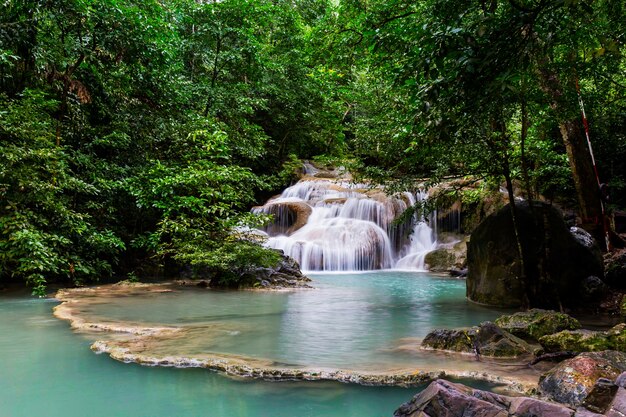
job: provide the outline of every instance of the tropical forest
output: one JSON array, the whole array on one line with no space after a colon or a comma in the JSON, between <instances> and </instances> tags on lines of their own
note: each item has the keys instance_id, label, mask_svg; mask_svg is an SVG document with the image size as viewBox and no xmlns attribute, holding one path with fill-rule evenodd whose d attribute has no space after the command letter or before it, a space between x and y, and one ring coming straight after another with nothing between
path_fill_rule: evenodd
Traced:
<instances>
[{"instance_id":1,"label":"tropical forest","mask_svg":"<svg viewBox=\"0 0 626 417\"><path fill-rule=\"evenodd\" d=\"M0 0L0 417L585 417L626 415L626 0Z\"/></svg>"}]
</instances>

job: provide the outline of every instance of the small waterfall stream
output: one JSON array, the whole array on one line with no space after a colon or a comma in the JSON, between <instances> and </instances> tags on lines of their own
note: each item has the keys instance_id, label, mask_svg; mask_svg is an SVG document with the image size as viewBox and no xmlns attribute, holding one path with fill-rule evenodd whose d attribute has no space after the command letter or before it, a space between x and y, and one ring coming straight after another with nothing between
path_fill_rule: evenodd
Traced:
<instances>
[{"instance_id":1,"label":"small waterfall stream","mask_svg":"<svg viewBox=\"0 0 626 417\"><path fill-rule=\"evenodd\" d=\"M361 271L383 269L399 269L424 270L424 256L436 248L437 243L435 234L429 225L434 223L414 215L403 223L393 223L405 210L428 196L423 190L415 194L407 192L388 196L379 188L372 189L365 184L355 184L345 180L313 177L318 171L307 166L307 177L283 191L281 195L270 200L263 206L253 208L254 212L274 215L274 221L264 229L268 236L266 245L283 251L298 261L304 271Z\"/></svg>"}]
</instances>

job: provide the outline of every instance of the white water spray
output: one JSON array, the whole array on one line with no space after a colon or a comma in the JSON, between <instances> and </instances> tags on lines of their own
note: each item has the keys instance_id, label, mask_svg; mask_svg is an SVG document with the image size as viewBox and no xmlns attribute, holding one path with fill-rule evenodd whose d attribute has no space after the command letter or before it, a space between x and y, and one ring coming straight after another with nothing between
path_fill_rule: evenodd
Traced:
<instances>
[{"instance_id":1,"label":"white water spray","mask_svg":"<svg viewBox=\"0 0 626 417\"><path fill-rule=\"evenodd\" d=\"M296 259L304 271L358 271L395 268L401 269L424 270L424 258L427 253L435 249L437 244L435 234L426 220L415 215L399 225L393 222L407 209L428 196L422 191L414 195L409 192L388 196L380 189L370 189L364 184L354 184L339 180L305 179L284 190L280 196L253 210L258 213L273 214L274 222L265 229L269 236L267 246L282 250L288 255Z\"/></svg>"}]
</instances>

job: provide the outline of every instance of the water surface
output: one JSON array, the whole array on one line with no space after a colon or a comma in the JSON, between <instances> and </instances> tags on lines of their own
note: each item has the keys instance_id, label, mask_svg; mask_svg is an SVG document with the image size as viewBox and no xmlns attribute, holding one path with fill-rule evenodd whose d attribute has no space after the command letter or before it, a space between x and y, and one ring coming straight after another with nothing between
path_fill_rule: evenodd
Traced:
<instances>
[{"instance_id":1,"label":"water surface","mask_svg":"<svg viewBox=\"0 0 626 417\"><path fill-rule=\"evenodd\" d=\"M195 356L210 352L271 360L283 366L322 369L342 369L377 372L398 369L433 370L450 368L450 361L458 360L458 367L475 371L485 366L451 354L439 354L418 349L421 339L433 329L469 326L498 317L503 312L472 304L465 299L465 281L416 272L381 271L372 273L311 275L315 289L286 292L222 291L190 289L163 293L151 293L139 296L99 298L97 303L80 307L81 315L89 321L140 322L149 325L167 324L187 328L183 337L160 340L149 352L162 356L173 355Z\"/></svg>"},{"instance_id":2,"label":"water surface","mask_svg":"<svg viewBox=\"0 0 626 417\"><path fill-rule=\"evenodd\" d=\"M104 355L95 355L89 350L90 340L72 332L66 322L55 319L50 312L56 302L20 297L0 297L0 417L197 417L201 416L214 417L369 417L391 416L397 407L412 396L418 389L364 387L328 382L301 383L283 382L275 383L247 380L233 380L207 370L195 369L152 368L116 362Z\"/></svg>"}]
</instances>

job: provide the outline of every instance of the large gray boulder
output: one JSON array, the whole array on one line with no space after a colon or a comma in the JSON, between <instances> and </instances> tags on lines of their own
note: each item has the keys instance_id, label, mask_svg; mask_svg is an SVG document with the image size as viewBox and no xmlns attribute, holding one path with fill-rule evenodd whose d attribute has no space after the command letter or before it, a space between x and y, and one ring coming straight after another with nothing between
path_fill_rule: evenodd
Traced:
<instances>
[{"instance_id":1,"label":"large gray boulder","mask_svg":"<svg viewBox=\"0 0 626 417\"><path fill-rule=\"evenodd\" d=\"M581 297L584 280L590 276L603 276L603 261L601 252L587 233L579 229L570 230L566 225L561 214L556 208L541 202L524 202L516 204L521 243L526 255L526 283L522 282L518 249L509 205L488 217L473 231L468 246L468 264L467 295L469 299L482 304L507 307L521 307L527 297L532 306L554 308L564 305L574 305Z\"/></svg>"}]
</instances>

